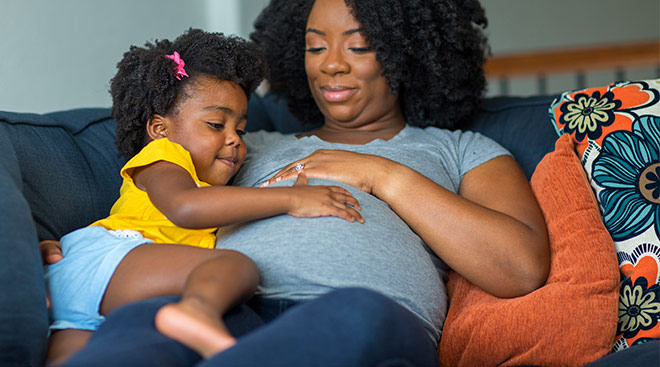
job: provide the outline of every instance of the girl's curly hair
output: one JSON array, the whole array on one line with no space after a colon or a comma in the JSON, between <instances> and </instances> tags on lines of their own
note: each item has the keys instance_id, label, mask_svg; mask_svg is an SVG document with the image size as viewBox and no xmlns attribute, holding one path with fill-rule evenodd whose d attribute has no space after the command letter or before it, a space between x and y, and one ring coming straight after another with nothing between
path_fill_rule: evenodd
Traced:
<instances>
[{"instance_id":1,"label":"girl's curly hair","mask_svg":"<svg viewBox=\"0 0 660 367\"><path fill-rule=\"evenodd\" d=\"M210 76L237 83L243 90L248 98L266 76L267 66L262 48L254 43L234 36L225 36L220 33L211 33L191 28L172 42L168 40L157 40L153 43L147 42L144 47L131 46L117 65L117 74L112 78L110 91L113 102L111 114L117 123L116 138L116 145L121 155L128 159L138 153L147 142L146 125L154 114L168 115L176 112L177 105L185 96L188 85L192 86L200 76ZM185 64L185 70L189 76L178 80L173 69L177 64L164 56L173 54L176 50Z\"/></svg>"},{"instance_id":2,"label":"girl's curly hair","mask_svg":"<svg viewBox=\"0 0 660 367\"><path fill-rule=\"evenodd\" d=\"M445 128L457 128L475 112L482 98L485 85L485 79L482 67L488 50L487 41L483 31L487 24L484 10L477 0L344 0L363 29L367 41L375 50L392 93L398 93L403 113L409 124L419 126L432 125ZM286 100L292 113L304 123L318 123L324 120L315 103L308 86L304 66L306 25L314 0L271 0L270 4L264 9L255 22L255 30L249 37L265 48L270 71L268 78L273 92Z\"/></svg>"}]
</instances>

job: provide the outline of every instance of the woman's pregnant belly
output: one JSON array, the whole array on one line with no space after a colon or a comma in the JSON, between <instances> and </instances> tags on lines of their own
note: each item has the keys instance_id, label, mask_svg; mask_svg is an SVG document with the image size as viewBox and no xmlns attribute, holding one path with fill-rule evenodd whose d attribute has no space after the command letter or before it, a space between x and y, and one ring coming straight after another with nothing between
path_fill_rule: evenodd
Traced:
<instances>
[{"instance_id":1,"label":"woman's pregnant belly","mask_svg":"<svg viewBox=\"0 0 660 367\"><path fill-rule=\"evenodd\" d=\"M351 222L336 217L298 218L287 215L281 215L240 225L222 228L219 232L217 247L239 251L254 259L260 271L261 281L258 291L263 297L299 300L310 299L336 288L349 287L363 287L378 291L392 298L418 315L436 335L446 314L446 299L443 279L447 267L427 249L423 242L386 204L371 195L350 186L324 180L310 179L309 183L341 186L349 190L360 203L365 223ZM278 184L286 186L292 183L287 181Z\"/></svg>"}]
</instances>

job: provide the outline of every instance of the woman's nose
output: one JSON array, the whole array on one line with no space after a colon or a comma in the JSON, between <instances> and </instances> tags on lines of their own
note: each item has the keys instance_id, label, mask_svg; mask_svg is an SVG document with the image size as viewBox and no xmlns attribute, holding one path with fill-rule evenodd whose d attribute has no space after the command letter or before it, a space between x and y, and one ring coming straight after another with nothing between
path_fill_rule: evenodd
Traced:
<instances>
[{"instance_id":1,"label":"woman's nose","mask_svg":"<svg viewBox=\"0 0 660 367\"><path fill-rule=\"evenodd\" d=\"M343 73L348 73L350 70L350 66L345 58L343 53L341 49L336 48L334 49L328 49L327 55L323 62L321 66L321 71L327 74L332 75Z\"/></svg>"}]
</instances>

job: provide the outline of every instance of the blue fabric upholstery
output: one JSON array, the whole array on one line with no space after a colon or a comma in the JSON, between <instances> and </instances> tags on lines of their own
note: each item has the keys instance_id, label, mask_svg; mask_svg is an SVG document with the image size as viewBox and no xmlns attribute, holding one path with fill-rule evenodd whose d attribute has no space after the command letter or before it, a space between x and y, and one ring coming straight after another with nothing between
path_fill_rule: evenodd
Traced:
<instances>
[{"instance_id":1,"label":"blue fabric upholstery","mask_svg":"<svg viewBox=\"0 0 660 367\"><path fill-rule=\"evenodd\" d=\"M3 213L0 222L0 274L3 290L0 296L0 366L37 366L43 361L48 323L45 300L45 291L41 261L37 244L36 228L31 216L30 208L21 191L22 183L18 161L12 145L10 135L6 134L5 126L0 124L0 207Z\"/></svg>"},{"instance_id":2,"label":"blue fabric upholstery","mask_svg":"<svg viewBox=\"0 0 660 367\"><path fill-rule=\"evenodd\" d=\"M70 111L43 115L0 112L0 205L3 215L0 221L0 277L3 283L3 291L0 297L0 366L39 366L43 363L48 325L42 264L37 240L55 239L72 230L88 224L93 220L107 214L118 193L120 181L118 173L122 163L114 146L114 121L108 118L109 109L71 110Z\"/></svg>"},{"instance_id":3,"label":"blue fabric upholstery","mask_svg":"<svg viewBox=\"0 0 660 367\"><path fill-rule=\"evenodd\" d=\"M39 239L58 239L64 234L88 224L92 221L106 215L117 196L120 183L119 170L123 164L114 145L114 121L109 119L109 109L82 109L45 115L19 114L0 112L0 121L13 148L18 164L11 168L15 176L19 171L22 181L21 190L31 209Z\"/></svg>"},{"instance_id":4,"label":"blue fabric upholstery","mask_svg":"<svg viewBox=\"0 0 660 367\"><path fill-rule=\"evenodd\" d=\"M505 97L486 99L474 120L463 129L477 131L495 140L511 152L519 163L529 179L538 163L545 154L553 150L557 135L551 126L547 109L553 99L552 95L547 97Z\"/></svg>"}]
</instances>

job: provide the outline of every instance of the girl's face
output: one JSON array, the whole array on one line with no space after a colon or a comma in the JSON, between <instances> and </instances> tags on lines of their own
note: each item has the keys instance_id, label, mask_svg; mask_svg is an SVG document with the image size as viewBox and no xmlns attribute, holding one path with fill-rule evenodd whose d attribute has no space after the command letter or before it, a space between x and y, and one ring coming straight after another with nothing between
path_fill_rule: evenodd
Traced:
<instances>
[{"instance_id":1,"label":"girl's face","mask_svg":"<svg viewBox=\"0 0 660 367\"><path fill-rule=\"evenodd\" d=\"M238 170L246 157L246 147L242 139L247 120L247 97L239 85L233 82L221 80L213 77L198 77L185 91L184 99L178 105L175 112L165 117L166 123L164 134L168 139L181 145L190 153L199 179L212 185L225 185Z\"/></svg>"},{"instance_id":2,"label":"girl's face","mask_svg":"<svg viewBox=\"0 0 660 367\"><path fill-rule=\"evenodd\" d=\"M355 128L369 125L375 122L403 121L398 96L390 93L388 82L382 74L382 68L376 57L376 53L366 41L361 32L361 26L353 17L343 0L316 0L308 18L305 39L305 67L311 92L318 106L325 117L325 123L348 128Z\"/></svg>"}]
</instances>

